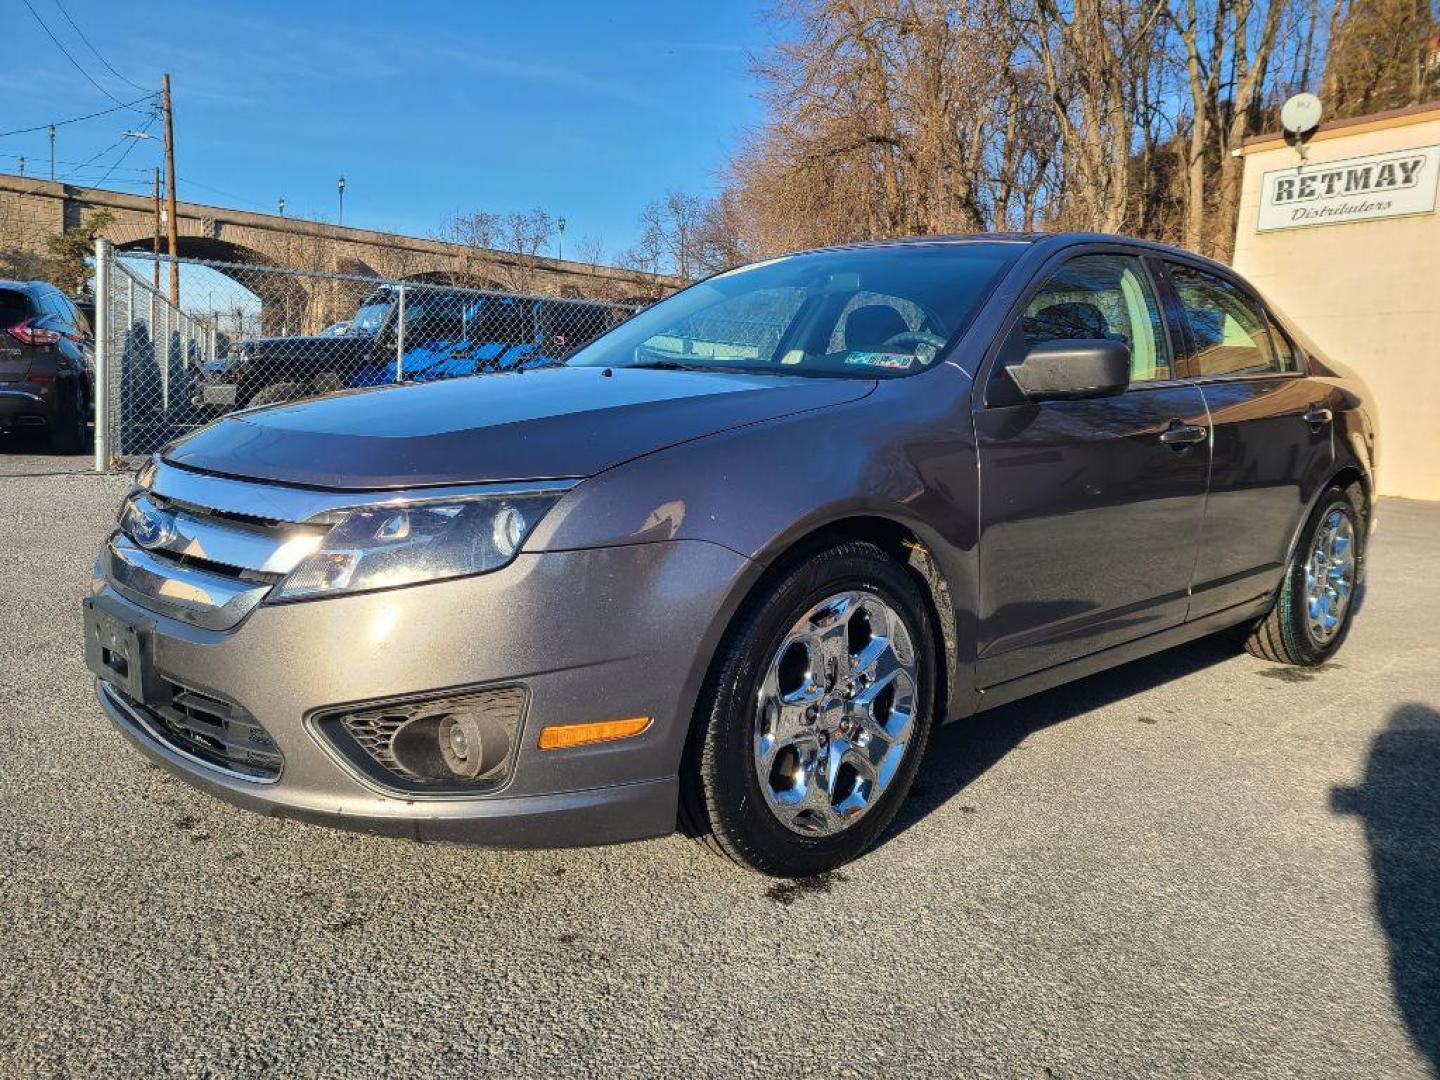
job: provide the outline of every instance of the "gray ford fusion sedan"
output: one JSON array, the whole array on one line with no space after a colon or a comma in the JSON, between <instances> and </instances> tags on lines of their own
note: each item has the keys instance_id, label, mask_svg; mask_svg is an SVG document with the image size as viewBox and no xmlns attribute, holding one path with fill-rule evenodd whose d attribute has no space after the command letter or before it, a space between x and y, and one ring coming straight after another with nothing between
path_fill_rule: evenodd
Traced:
<instances>
[{"instance_id":1,"label":"gray ford fusion sedan","mask_svg":"<svg viewBox=\"0 0 1440 1080\"><path fill-rule=\"evenodd\" d=\"M733 860L765 873L808 876L853 859L885 829L909 789L933 729L1045 688L1221 630L1239 628L1252 652L1279 663L1318 665L1340 646L1353 614L1373 512L1376 433L1369 392L1226 267L1166 246L1106 236L1069 234L917 239L803 252L714 276L651 307L551 368L352 393L236 413L170 446L142 470L99 557L85 612L86 654L108 717L144 754L199 788L253 811L419 839L543 847L634 840L684 827Z\"/></svg>"}]
</instances>

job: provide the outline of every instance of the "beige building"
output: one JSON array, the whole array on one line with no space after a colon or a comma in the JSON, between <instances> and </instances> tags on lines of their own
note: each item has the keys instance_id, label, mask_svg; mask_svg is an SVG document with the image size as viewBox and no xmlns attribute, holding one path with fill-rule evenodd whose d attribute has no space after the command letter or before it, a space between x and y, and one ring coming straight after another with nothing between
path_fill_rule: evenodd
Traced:
<instances>
[{"instance_id":1,"label":"beige building","mask_svg":"<svg viewBox=\"0 0 1440 1080\"><path fill-rule=\"evenodd\" d=\"M1234 265L1328 354L1357 370L1377 398L1381 429L1379 486L1382 494L1440 500L1440 211L1437 207L1437 183L1440 179L1440 107L1438 103L1323 124L1309 142L1305 160L1277 134L1247 140Z\"/></svg>"}]
</instances>

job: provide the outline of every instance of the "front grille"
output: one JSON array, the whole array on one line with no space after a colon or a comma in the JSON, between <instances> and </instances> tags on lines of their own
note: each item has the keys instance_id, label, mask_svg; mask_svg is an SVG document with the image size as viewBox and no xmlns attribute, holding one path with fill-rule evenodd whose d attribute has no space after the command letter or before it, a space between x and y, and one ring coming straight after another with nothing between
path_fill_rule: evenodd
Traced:
<instances>
[{"instance_id":1,"label":"front grille","mask_svg":"<svg viewBox=\"0 0 1440 1080\"><path fill-rule=\"evenodd\" d=\"M131 710L147 721L151 734L173 748L205 763L256 780L273 780L279 776L283 766L283 757L271 737L243 708L177 684L170 684L171 700L169 705L142 705L113 686L109 687Z\"/></svg>"},{"instance_id":2,"label":"front grille","mask_svg":"<svg viewBox=\"0 0 1440 1080\"><path fill-rule=\"evenodd\" d=\"M433 792L458 791L473 792L496 789L507 776L528 696L523 687L506 686L447 696L401 701L322 716L318 721L320 728L353 765L379 783L404 790ZM505 749L494 769L469 781L423 773L397 759L395 737L405 726L429 717L463 714L473 716L488 730L503 734Z\"/></svg>"}]
</instances>

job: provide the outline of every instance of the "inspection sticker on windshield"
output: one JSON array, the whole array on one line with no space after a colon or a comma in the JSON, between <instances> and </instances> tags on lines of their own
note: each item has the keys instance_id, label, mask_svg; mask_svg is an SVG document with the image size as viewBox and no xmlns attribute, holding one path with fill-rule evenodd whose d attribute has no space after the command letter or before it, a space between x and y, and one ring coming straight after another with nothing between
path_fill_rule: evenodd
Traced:
<instances>
[{"instance_id":1,"label":"inspection sticker on windshield","mask_svg":"<svg viewBox=\"0 0 1440 1080\"><path fill-rule=\"evenodd\" d=\"M914 357L908 354L885 352L852 352L844 362L848 365L856 365L876 367L890 369L907 369L914 362Z\"/></svg>"}]
</instances>

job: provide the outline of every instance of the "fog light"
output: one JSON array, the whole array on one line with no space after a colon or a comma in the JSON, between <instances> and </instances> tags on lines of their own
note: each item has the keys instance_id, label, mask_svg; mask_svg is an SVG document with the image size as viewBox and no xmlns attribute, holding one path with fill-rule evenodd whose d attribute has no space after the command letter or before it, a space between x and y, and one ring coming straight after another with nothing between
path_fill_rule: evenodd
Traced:
<instances>
[{"instance_id":1,"label":"fog light","mask_svg":"<svg viewBox=\"0 0 1440 1080\"><path fill-rule=\"evenodd\" d=\"M507 777L527 697L522 687L498 687L458 695L375 705L370 709L331 714L318 722L340 751L367 774L384 783L413 790L481 792L498 788Z\"/></svg>"},{"instance_id":2,"label":"fog light","mask_svg":"<svg viewBox=\"0 0 1440 1080\"><path fill-rule=\"evenodd\" d=\"M457 778L474 779L485 775L504 762L508 755L509 739L503 728L492 722L487 723L484 717L472 714L446 715L439 721L438 734L441 755L447 768Z\"/></svg>"},{"instance_id":3,"label":"fog light","mask_svg":"<svg viewBox=\"0 0 1440 1080\"><path fill-rule=\"evenodd\" d=\"M450 721L448 731L451 750L451 756L461 761L467 758L469 749L464 727Z\"/></svg>"}]
</instances>

